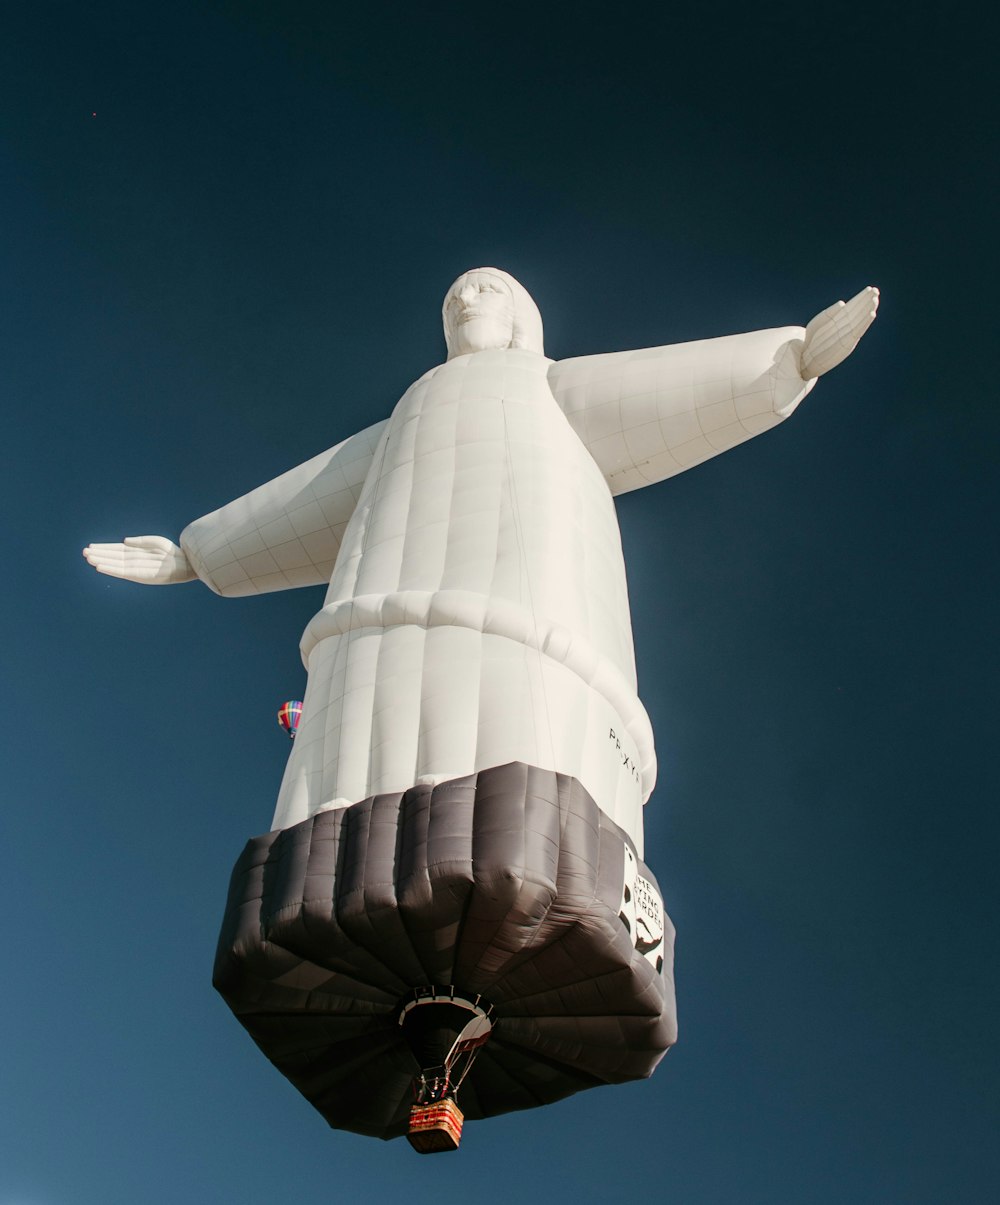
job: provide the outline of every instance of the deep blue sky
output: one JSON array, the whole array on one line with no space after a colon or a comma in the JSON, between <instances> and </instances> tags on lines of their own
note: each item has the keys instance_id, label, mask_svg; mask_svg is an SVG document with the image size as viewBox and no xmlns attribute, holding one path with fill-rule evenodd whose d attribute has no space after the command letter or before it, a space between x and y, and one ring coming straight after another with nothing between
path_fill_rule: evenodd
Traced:
<instances>
[{"instance_id":1,"label":"deep blue sky","mask_svg":"<svg viewBox=\"0 0 1000 1205\"><path fill-rule=\"evenodd\" d=\"M262 1205L340 1200L663 1201L685 1205L937 1205L998 1199L996 651L995 182L989 180L991 59L984 31L956 6L811 6L707 4L677 16L670 5L366 4L346 16L321 3L33 3L6 5L0 44L0 392L4 405L5 727L3 988L0 1001L0 1205ZM305 684L296 642L320 595L312 590L225 602L197 584L158 591L97 577L78 554L87 541L166 533L386 415L409 381L442 358L439 301L458 272L485 262L511 270L537 298L555 358L796 323L870 282L883 288L883 311L861 347L781 428L681 477L620 500L643 696L656 729L662 778L647 811L647 851L677 926L681 1041L649 1083L591 1091L554 1107L471 1125L459 1155L423 1162L406 1147L333 1132L257 1052L209 985L214 943L231 865L247 837L267 829L287 747L273 712Z\"/></svg>"}]
</instances>

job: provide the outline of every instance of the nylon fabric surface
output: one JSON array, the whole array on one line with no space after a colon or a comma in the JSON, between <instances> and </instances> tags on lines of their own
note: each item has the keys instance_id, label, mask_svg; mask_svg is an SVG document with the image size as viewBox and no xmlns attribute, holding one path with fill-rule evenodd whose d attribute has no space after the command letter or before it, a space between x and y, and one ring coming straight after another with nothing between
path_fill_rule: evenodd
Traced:
<instances>
[{"instance_id":1,"label":"nylon fabric surface","mask_svg":"<svg viewBox=\"0 0 1000 1205\"><path fill-rule=\"evenodd\" d=\"M498 1024L460 1092L460 1105L469 1119L549 1103L584 1088L648 1076L676 1036L672 962L673 929L665 915L656 962L637 948L636 934L621 912L626 851L636 854L626 834L607 819L578 782L547 770L511 763L454 781L375 797L251 840L234 871L216 962L214 983L262 1050L333 1126L386 1138L404 1133L417 1066L397 1025L399 1006L413 988L450 983L466 995L480 994L496 1007ZM639 871L658 893L652 874L639 862Z\"/></svg>"},{"instance_id":2,"label":"nylon fabric surface","mask_svg":"<svg viewBox=\"0 0 1000 1205\"><path fill-rule=\"evenodd\" d=\"M444 781L513 759L575 775L642 849L641 806L655 782L655 757L650 723L638 699L625 571L614 504L600 471L557 405L546 380L550 362L535 352L506 349L456 357L428 373L407 391L388 422L343 541L323 610L310 625L301 645L309 676L301 723L275 812L274 828L286 827L330 804L344 806L373 793L398 790L425 780Z\"/></svg>"},{"instance_id":3,"label":"nylon fabric surface","mask_svg":"<svg viewBox=\"0 0 1000 1205\"><path fill-rule=\"evenodd\" d=\"M669 478L774 427L790 415L815 384L815 379L804 381L797 372L804 327L785 327L672 345L573 358L553 363L548 377L554 395L603 474L615 496Z\"/></svg>"},{"instance_id":4,"label":"nylon fabric surface","mask_svg":"<svg viewBox=\"0 0 1000 1205\"><path fill-rule=\"evenodd\" d=\"M465 273L450 289L443 305L449 358L411 385L388 419L189 526L181 545L197 575L222 594L243 594L327 581L327 600L302 637L301 650L309 675L301 719L271 824L277 830L373 795L439 783L516 760L576 778L643 854L642 806L653 791L657 770L652 731L638 695L625 570L612 495L659 481L768 429L788 416L813 385L798 373L804 328L789 327L672 346L551 361L544 356L541 318L527 290L506 273L489 267ZM469 352L467 317L509 324L507 341Z\"/></svg>"}]
</instances>

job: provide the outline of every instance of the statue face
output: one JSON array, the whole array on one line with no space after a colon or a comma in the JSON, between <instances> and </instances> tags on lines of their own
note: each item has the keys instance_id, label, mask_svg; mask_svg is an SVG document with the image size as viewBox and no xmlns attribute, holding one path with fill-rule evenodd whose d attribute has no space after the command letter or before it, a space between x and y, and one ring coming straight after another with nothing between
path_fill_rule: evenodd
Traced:
<instances>
[{"instance_id":1,"label":"statue face","mask_svg":"<svg viewBox=\"0 0 1000 1205\"><path fill-rule=\"evenodd\" d=\"M503 279L486 272L473 271L460 277L450 289L445 305L445 319L450 337L451 355L460 355L484 350L509 347L512 341L514 325L514 303L511 289Z\"/></svg>"}]
</instances>

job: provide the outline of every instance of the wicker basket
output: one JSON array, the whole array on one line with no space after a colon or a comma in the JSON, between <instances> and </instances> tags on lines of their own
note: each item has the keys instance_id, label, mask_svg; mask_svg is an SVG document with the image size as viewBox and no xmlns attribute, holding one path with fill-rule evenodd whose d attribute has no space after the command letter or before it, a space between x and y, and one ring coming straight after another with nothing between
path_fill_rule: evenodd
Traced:
<instances>
[{"instance_id":1,"label":"wicker basket","mask_svg":"<svg viewBox=\"0 0 1000 1205\"><path fill-rule=\"evenodd\" d=\"M426 1105L414 1105L411 1110L407 1137L411 1145L420 1153L432 1153L457 1150L460 1142L464 1117L455 1102L449 1099Z\"/></svg>"}]
</instances>

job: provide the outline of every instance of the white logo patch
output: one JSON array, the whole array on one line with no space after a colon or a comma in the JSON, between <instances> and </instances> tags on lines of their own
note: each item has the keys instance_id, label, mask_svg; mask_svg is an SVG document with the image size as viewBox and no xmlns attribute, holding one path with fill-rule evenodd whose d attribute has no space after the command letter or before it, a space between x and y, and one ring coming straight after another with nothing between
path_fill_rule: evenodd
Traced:
<instances>
[{"instance_id":1,"label":"white logo patch","mask_svg":"<svg viewBox=\"0 0 1000 1205\"><path fill-rule=\"evenodd\" d=\"M632 939L635 947L659 973L663 966L662 948L664 933L664 910L662 900L654 885L638 872L637 858L629 846L624 845L623 882L620 917Z\"/></svg>"}]
</instances>

